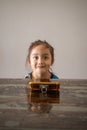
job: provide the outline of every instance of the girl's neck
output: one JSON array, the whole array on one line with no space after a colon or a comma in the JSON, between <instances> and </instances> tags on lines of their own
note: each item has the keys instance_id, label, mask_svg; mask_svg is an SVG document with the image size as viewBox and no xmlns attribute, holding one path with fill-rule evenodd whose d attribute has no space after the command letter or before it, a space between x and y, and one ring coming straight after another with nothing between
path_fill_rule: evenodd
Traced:
<instances>
[{"instance_id":1,"label":"girl's neck","mask_svg":"<svg viewBox=\"0 0 87 130\"><path fill-rule=\"evenodd\" d=\"M50 79L51 75L52 74L48 71L47 73L40 74L39 72L39 74L32 72L32 79Z\"/></svg>"}]
</instances>

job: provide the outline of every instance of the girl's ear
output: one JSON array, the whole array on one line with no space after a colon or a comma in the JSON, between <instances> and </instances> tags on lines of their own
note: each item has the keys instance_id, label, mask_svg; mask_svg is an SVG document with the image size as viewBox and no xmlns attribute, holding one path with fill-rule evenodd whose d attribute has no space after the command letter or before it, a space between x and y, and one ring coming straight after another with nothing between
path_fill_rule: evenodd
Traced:
<instances>
[{"instance_id":1,"label":"girl's ear","mask_svg":"<svg viewBox=\"0 0 87 130\"><path fill-rule=\"evenodd\" d=\"M51 67L53 65L54 61L53 59L51 62Z\"/></svg>"},{"instance_id":2,"label":"girl's ear","mask_svg":"<svg viewBox=\"0 0 87 130\"><path fill-rule=\"evenodd\" d=\"M26 62L28 63L26 64L30 64L30 60L28 58Z\"/></svg>"},{"instance_id":3,"label":"girl's ear","mask_svg":"<svg viewBox=\"0 0 87 130\"><path fill-rule=\"evenodd\" d=\"M28 60L28 64L30 64L30 60Z\"/></svg>"}]
</instances>

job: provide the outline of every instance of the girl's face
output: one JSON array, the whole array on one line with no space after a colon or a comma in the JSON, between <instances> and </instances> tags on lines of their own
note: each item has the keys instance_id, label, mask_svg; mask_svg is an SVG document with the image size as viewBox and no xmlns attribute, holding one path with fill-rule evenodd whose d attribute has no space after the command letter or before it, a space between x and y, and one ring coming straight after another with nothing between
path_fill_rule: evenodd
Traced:
<instances>
[{"instance_id":1,"label":"girl's face","mask_svg":"<svg viewBox=\"0 0 87 130\"><path fill-rule=\"evenodd\" d=\"M50 50L44 46L42 45L38 45L38 46L32 49L30 56L30 61L29 62L34 73L37 73L42 74L47 73L49 69L52 64L52 58L50 52Z\"/></svg>"}]
</instances>

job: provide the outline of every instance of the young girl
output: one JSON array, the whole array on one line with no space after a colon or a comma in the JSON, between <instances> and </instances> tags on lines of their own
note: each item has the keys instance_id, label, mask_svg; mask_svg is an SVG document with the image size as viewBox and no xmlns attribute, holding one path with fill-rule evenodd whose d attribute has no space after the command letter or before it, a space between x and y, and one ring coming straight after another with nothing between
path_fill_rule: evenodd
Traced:
<instances>
[{"instance_id":1,"label":"young girl","mask_svg":"<svg viewBox=\"0 0 87 130\"><path fill-rule=\"evenodd\" d=\"M54 62L54 49L50 44L45 41L38 40L36 41L31 43L31 44L28 50L27 61L30 65L32 69L32 72L28 74L29 75L25 77L28 78L35 80L33 79L58 79L58 76L54 74L51 70L50 66L52 66Z\"/></svg>"}]
</instances>

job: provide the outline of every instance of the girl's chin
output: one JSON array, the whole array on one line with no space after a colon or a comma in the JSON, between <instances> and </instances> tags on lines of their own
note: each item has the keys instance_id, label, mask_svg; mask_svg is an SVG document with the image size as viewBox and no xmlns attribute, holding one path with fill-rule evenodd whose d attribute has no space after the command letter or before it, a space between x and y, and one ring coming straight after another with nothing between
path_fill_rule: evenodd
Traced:
<instances>
[{"instance_id":1,"label":"girl's chin","mask_svg":"<svg viewBox=\"0 0 87 130\"><path fill-rule=\"evenodd\" d=\"M36 72L42 74L48 72L44 69L37 69Z\"/></svg>"}]
</instances>

